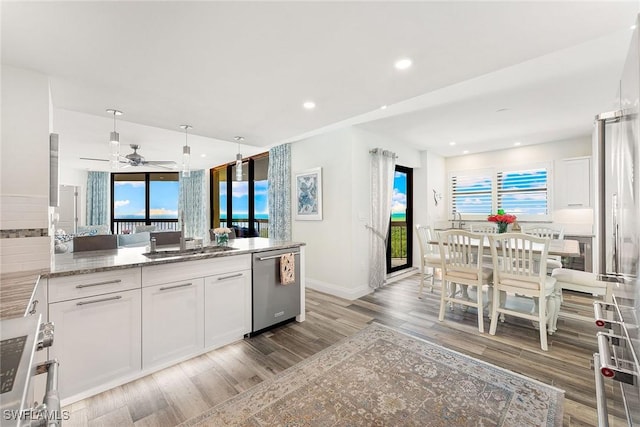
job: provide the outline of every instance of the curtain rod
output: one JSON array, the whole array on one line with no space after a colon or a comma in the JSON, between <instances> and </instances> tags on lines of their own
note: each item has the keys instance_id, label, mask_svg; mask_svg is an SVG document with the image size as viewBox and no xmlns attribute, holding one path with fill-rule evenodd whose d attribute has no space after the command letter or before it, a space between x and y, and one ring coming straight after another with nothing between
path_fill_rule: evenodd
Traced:
<instances>
[{"instance_id":1,"label":"curtain rod","mask_svg":"<svg viewBox=\"0 0 640 427\"><path fill-rule=\"evenodd\" d=\"M380 150L382 155L387 155L391 156L395 159L399 158L398 157L396 154L390 151L381 149L380 148L370 149L369 152L371 154L377 154Z\"/></svg>"}]
</instances>

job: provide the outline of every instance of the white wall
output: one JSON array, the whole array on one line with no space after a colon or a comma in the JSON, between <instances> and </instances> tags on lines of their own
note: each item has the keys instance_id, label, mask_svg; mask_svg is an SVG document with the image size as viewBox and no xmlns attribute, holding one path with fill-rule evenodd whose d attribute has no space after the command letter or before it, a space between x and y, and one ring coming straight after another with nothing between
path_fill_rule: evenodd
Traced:
<instances>
[{"instance_id":1,"label":"white wall","mask_svg":"<svg viewBox=\"0 0 640 427\"><path fill-rule=\"evenodd\" d=\"M307 286L348 299L355 299L370 292L368 285L368 252L369 232L365 227L370 218L370 176L369 149L379 147L396 152L399 157L396 163L410 167L419 167L421 160L419 152L393 140L356 128L349 128L292 143L292 173L316 167L323 167L323 221L292 221L292 240L307 242Z\"/></svg>"},{"instance_id":2,"label":"white wall","mask_svg":"<svg viewBox=\"0 0 640 427\"><path fill-rule=\"evenodd\" d=\"M0 166L0 228L3 232L0 242L0 268L3 273L48 268L50 263L51 249L51 240L48 236L49 220L49 143L50 115L49 84L47 76L30 71L3 65L1 80L2 120ZM32 237L41 232L44 236Z\"/></svg>"},{"instance_id":3,"label":"white wall","mask_svg":"<svg viewBox=\"0 0 640 427\"><path fill-rule=\"evenodd\" d=\"M414 204L413 219L414 225L428 225L432 227L446 220L447 211L446 206L446 183L445 158L429 151L420 151L421 167L414 169ZM419 266L420 260L419 243L416 235L414 232L413 241L413 266ZM432 191L434 190L443 197L436 206Z\"/></svg>"},{"instance_id":4,"label":"white wall","mask_svg":"<svg viewBox=\"0 0 640 427\"><path fill-rule=\"evenodd\" d=\"M450 157L445 160L445 168L444 179L447 179L448 174L453 171L479 169L493 167L525 165L540 162L555 162L563 159L586 156L592 156L592 142L591 137L579 138L513 148L505 150L481 153L455 157ZM558 209L552 210L552 224L559 226L563 226L566 234L592 234L593 209ZM439 226L447 226L452 217L448 208L445 214L445 221L441 221ZM444 186L445 206L449 207L448 190L446 182Z\"/></svg>"}]
</instances>

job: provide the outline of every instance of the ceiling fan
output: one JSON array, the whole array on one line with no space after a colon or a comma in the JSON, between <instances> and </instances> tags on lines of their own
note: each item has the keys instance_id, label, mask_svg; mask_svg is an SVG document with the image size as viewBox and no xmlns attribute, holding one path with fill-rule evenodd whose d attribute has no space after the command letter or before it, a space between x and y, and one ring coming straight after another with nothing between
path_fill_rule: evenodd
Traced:
<instances>
[{"instance_id":1,"label":"ceiling fan","mask_svg":"<svg viewBox=\"0 0 640 427\"><path fill-rule=\"evenodd\" d=\"M148 161L141 155L136 152L141 147L137 144L130 144L130 146L133 150L133 152L125 156L120 156L120 163L127 164L123 167L136 166L155 166L167 169L172 169L176 165L176 161ZM106 159L89 158L83 157L79 158L84 160L103 161L110 161Z\"/></svg>"}]
</instances>

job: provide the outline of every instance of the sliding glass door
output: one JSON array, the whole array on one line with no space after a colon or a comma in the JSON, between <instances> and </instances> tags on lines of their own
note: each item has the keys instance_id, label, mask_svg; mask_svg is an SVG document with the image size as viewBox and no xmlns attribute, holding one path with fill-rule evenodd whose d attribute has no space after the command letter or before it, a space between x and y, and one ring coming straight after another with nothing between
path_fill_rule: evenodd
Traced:
<instances>
[{"instance_id":1,"label":"sliding glass door","mask_svg":"<svg viewBox=\"0 0 640 427\"><path fill-rule=\"evenodd\" d=\"M235 162L211 169L211 228L223 226L236 228L237 237L268 237L269 233L268 200L268 182L267 177L269 157L267 153L243 159L242 170L242 180L237 176Z\"/></svg>"},{"instance_id":2,"label":"sliding glass door","mask_svg":"<svg viewBox=\"0 0 640 427\"><path fill-rule=\"evenodd\" d=\"M412 266L412 183L412 169L401 166L396 166L394 178L394 183L392 204L389 233L387 240L387 273L397 271L408 268Z\"/></svg>"}]
</instances>

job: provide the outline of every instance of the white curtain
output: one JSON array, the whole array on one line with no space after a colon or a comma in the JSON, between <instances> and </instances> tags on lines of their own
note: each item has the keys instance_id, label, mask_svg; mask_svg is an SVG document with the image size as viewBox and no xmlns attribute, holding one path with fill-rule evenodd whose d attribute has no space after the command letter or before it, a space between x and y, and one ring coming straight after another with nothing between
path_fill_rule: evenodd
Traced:
<instances>
[{"instance_id":1,"label":"white curtain","mask_svg":"<svg viewBox=\"0 0 640 427\"><path fill-rule=\"evenodd\" d=\"M105 225L109 224L109 172L89 171L87 179L86 212L86 225Z\"/></svg>"},{"instance_id":2,"label":"white curtain","mask_svg":"<svg viewBox=\"0 0 640 427\"><path fill-rule=\"evenodd\" d=\"M205 238L205 203L204 188L205 184L204 177L204 170L192 170L189 177L184 177L180 175L179 182L179 219L184 220L185 232L185 237Z\"/></svg>"},{"instance_id":3,"label":"white curtain","mask_svg":"<svg viewBox=\"0 0 640 427\"><path fill-rule=\"evenodd\" d=\"M386 240L390 221L396 153L378 148L370 151L371 167L371 224L367 227L370 231L369 244L369 286L376 289L384 285L386 277Z\"/></svg>"},{"instance_id":4,"label":"white curtain","mask_svg":"<svg viewBox=\"0 0 640 427\"><path fill-rule=\"evenodd\" d=\"M290 144L284 144L271 148L269 152L268 183L269 227L269 238L277 240L282 240L287 241L291 240L291 155Z\"/></svg>"}]
</instances>

